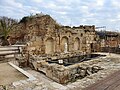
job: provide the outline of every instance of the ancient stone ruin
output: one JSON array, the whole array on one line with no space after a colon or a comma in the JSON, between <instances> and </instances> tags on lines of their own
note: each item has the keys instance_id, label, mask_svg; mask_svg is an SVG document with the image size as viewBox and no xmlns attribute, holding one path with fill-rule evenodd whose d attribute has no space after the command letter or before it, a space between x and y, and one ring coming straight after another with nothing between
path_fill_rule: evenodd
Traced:
<instances>
[{"instance_id":1,"label":"ancient stone ruin","mask_svg":"<svg viewBox=\"0 0 120 90\"><path fill-rule=\"evenodd\" d=\"M94 24L93 26L82 26L82 25L78 27L72 27L59 25L53 18L48 15L37 15L29 17L24 17L20 22L18 26L18 27L14 28L18 30L11 34L11 42L16 40L18 42L23 42L27 44L27 47L29 51L29 53L39 55L52 55L64 53L85 53L83 54L89 53L87 54L91 53L91 49L92 44L96 43L95 39L96 37L95 28Z\"/></svg>"},{"instance_id":2,"label":"ancient stone ruin","mask_svg":"<svg viewBox=\"0 0 120 90\"><path fill-rule=\"evenodd\" d=\"M63 26L58 24L51 16L47 15L42 15L36 14L38 15L28 17L24 17L20 22L18 26L14 28L18 30L19 31L11 33L11 42L14 43L21 43L19 42L25 43L26 47L24 47L21 57L17 57L16 60L18 60L20 66L30 66L30 67L43 73L50 78L59 83L64 84L74 81L79 78L83 78L94 73L96 73L103 68L96 66L85 65L80 62L86 61L93 57L92 53L97 48L93 47L98 44L98 40L99 40L97 33L96 35L95 27L94 25L90 26L85 26L81 25L77 27Z\"/></svg>"}]
</instances>

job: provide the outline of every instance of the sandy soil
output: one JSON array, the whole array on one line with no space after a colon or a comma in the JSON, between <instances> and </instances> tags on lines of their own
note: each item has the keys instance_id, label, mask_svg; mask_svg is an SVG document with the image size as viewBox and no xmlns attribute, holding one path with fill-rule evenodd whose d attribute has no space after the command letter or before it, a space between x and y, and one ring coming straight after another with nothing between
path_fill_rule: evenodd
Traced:
<instances>
[{"instance_id":1,"label":"sandy soil","mask_svg":"<svg viewBox=\"0 0 120 90\"><path fill-rule=\"evenodd\" d=\"M0 63L0 85L4 85L9 84L16 81L27 79L28 78L14 68L7 63Z\"/></svg>"}]
</instances>

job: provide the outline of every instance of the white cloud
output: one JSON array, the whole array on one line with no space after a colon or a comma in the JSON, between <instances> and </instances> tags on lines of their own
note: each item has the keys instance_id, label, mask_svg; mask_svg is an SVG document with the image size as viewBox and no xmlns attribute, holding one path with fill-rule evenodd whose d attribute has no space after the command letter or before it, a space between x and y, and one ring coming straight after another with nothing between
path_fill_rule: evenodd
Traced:
<instances>
[{"instance_id":1,"label":"white cloud","mask_svg":"<svg viewBox=\"0 0 120 90\"><path fill-rule=\"evenodd\" d=\"M120 8L120 0L111 0L112 5L117 8Z\"/></svg>"},{"instance_id":2,"label":"white cloud","mask_svg":"<svg viewBox=\"0 0 120 90\"><path fill-rule=\"evenodd\" d=\"M57 5L56 5L52 2L49 3L44 6L45 7L49 9L53 9L57 8Z\"/></svg>"},{"instance_id":3,"label":"white cloud","mask_svg":"<svg viewBox=\"0 0 120 90\"><path fill-rule=\"evenodd\" d=\"M120 0L68 0L70 1L66 0L0 0L0 16L6 15L7 16L15 18L22 18L23 16L30 15L30 13L34 13L33 14L42 12L46 14L46 13L51 15L52 16L58 21L56 22L66 25L71 25L90 24L94 24L98 26L102 26L106 25L107 27L112 28L116 26L116 24L120 25L120 4L119 6Z\"/></svg>"},{"instance_id":4,"label":"white cloud","mask_svg":"<svg viewBox=\"0 0 120 90\"><path fill-rule=\"evenodd\" d=\"M120 13L118 13L117 18L120 19Z\"/></svg>"},{"instance_id":5,"label":"white cloud","mask_svg":"<svg viewBox=\"0 0 120 90\"><path fill-rule=\"evenodd\" d=\"M105 0L96 0L96 6L102 7L104 4Z\"/></svg>"},{"instance_id":6,"label":"white cloud","mask_svg":"<svg viewBox=\"0 0 120 90\"><path fill-rule=\"evenodd\" d=\"M56 13L59 13L57 14L66 15L67 13L68 12L61 11Z\"/></svg>"},{"instance_id":7,"label":"white cloud","mask_svg":"<svg viewBox=\"0 0 120 90\"><path fill-rule=\"evenodd\" d=\"M62 16L60 17L63 21L63 25L71 25L72 24L72 20L67 16Z\"/></svg>"},{"instance_id":8,"label":"white cloud","mask_svg":"<svg viewBox=\"0 0 120 90\"><path fill-rule=\"evenodd\" d=\"M44 1L42 0L32 0L33 2L38 3L42 3Z\"/></svg>"},{"instance_id":9,"label":"white cloud","mask_svg":"<svg viewBox=\"0 0 120 90\"><path fill-rule=\"evenodd\" d=\"M80 2L80 0L74 0L76 1L72 0L67 1L69 0L56 0L57 3L64 5L71 5L76 2Z\"/></svg>"},{"instance_id":10,"label":"white cloud","mask_svg":"<svg viewBox=\"0 0 120 90\"><path fill-rule=\"evenodd\" d=\"M38 10L32 9L31 8L30 13L35 13L33 14L40 13L40 11Z\"/></svg>"},{"instance_id":11,"label":"white cloud","mask_svg":"<svg viewBox=\"0 0 120 90\"><path fill-rule=\"evenodd\" d=\"M9 6L19 8L23 7L23 5L21 3L17 2L14 0L9 0L11 1L5 0L4 1L4 4L5 2L6 6Z\"/></svg>"},{"instance_id":12,"label":"white cloud","mask_svg":"<svg viewBox=\"0 0 120 90\"><path fill-rule=\"evenodd\" d=\"M89 7L87 6L81 6L80 9L80 11L86 15L87 14L88 16L89 12Z\"/></svg>"},{"instance_id":13,"label":"white cloud","mask_svg":"<svg viewBox=\"0 0 120 90\"><path fill-rule=\"evenodd\" d=\"M14 0L8 1L9 0L5 0L1 2L3 3L0 7L0 12L2 12L0 15L5 16L11 17L14 18L19 19L27 15L30 15L30 13L36 14L34 13L40 13L40 10L38 8L27 5L23 5L23 4Z\"/></svg>"}]
</instances>

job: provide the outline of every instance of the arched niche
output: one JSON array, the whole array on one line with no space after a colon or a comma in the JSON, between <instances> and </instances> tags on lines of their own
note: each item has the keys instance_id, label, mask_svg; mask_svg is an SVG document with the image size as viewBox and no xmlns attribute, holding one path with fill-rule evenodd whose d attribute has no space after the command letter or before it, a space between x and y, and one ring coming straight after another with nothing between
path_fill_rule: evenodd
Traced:
<instances>
[{"instance_id":1,"label":"arched niche","mask_svg":"<svg viewBox=\"0 0 120 90\"><path fill-rule=\"evenodd\" d=\"M48 54L53 54L54 52L54 42L53 38L48 38L47 40L46 38L45 45L45 53Z\"/></svg>"},{"instance_id":2,"label":"arched niche","mask_svg":"<svg viewBox=\"0 0 120 90\"><path fill-rule=\"evenodd\" d=\"M75 38L74 45L74 50L79 50L80 46L80 40L77 36L77 38Z\"/></svg>"},{"instance_id":3,"label":"arched niche","mask_svg":"<svg viewBox=\"0 0 120 90\"><path fill-rule=\"evenodd\" d=\"M66 37L62 37L61 42L61 51L65 53L67 53L69 51L68 38Z\"/></svg>"}]
</instances>

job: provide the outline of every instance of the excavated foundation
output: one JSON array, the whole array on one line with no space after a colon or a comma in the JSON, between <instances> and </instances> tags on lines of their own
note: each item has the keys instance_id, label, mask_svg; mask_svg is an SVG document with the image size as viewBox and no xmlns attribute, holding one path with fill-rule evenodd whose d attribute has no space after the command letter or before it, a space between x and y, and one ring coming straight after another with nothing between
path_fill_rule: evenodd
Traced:
<instances>
[{"instance_id":1,"label":"excavated foundation","mask_svg":"<svg viewBox=\"0 0 120 90\"><path fill-rule=\"evenodd\" d=\"M104 55L96 54L92 54L90 55L74 56L70 57L55 59L49 58L45 60L41 60L37 61L39 60L36 61L37 63L35 64L35 60L34 62L34 66L36 65L35 69L36 67L36 71L37 70L44 73L46 76L59 83L63 84L67 84L69 82L73 82L77 80L77 79L81 79L87 76L98 72L98 71L104 69L98 66L92 65L91 66L84 63L83 62L90 60L92 61L93 58L96 58L106 56Z\"/></svg>"},{"instance_id":2,"label":"excavated foundation","mask_svg":"<svg viewBox=\"0 0 120 90\"><path fill-rule=\"evenodd\" d=\"M106 56L107 55L93 54L89 54L91 55L87 55L75 56L66 58L54 59L49 58L47 61L49 64L55 63L61 65L68 66L76 64L81 62L90 60L94 58ZM58 61L61 60L61 62Z\"/></svg>"},{"instance_id":3,"label":"excavated foundation","mask_svg":"<svg viewBox=\"0 0 120 90\"><path fill-rule=\"evenodd\" d=\"M93 54L85 55L75 54L77 55L69 54L63 54L65 55L60 54L60 55L48 57L46 56L42 57L44 56L37 56L29 55L29 60L22 58L20 58L17 60L22 62L22 61L30 66L36 70L38 70L38 71L43 73L48 77L57 82L63 84L67 84L69 82L73 82L77 80L77 79L81 79L87 76L98 72L98 71L104 69L99 66L94 65L96 64L92 64L93 63L96 61L94 60L93 59L106 56L107 55ZM87 64L87 61L90 61L91 63L91 64ZM28 62L28 61L29 61L29 65ZM21 64L20 62L19 64Z\"/></svg>"}]
</instances>

